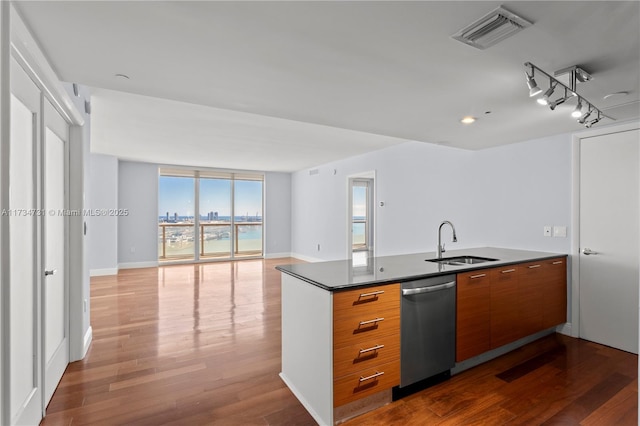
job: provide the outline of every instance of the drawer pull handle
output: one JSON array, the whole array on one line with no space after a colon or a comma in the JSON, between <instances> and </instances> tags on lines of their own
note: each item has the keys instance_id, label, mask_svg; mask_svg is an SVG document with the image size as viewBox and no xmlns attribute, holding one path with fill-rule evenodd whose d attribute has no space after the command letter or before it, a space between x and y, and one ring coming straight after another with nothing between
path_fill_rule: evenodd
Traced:
<instances>
[{"instance_id":1,"label":"drawer pull handle","mask_svg":"<svg viewBox=\"0 0 640 426\"><path fill-rule=\"evenodd\" d=\"M487 275L485 274L476 274L478 275L474 275L470 276L471 279L475 279L479 278L484 277Z\"/></svg>"},{"instance_id":2,"label":"drawer pull handle","mask_svg":"<svg viewBox=\"0 0 640 426\"><path fill-rule=\"evenodd\" d=\"M516 269L507 269L509 270L504 270L500 272L502 273L511 273L516 271Z\"/></svg>"},{"instance_id":3,"label":"drawer pull handle","mask_svg":"<svg viewBox=\"0 0 640 426\"><path fill-rule=\"evenodd\" d=\"M359 326L367 325L372 324L383 321L384 319L383 317L379 317L371 320L363 321L359 322Z\"/></svg>"},{"instance_id":4,"label":"drawer pull handle","mask_svg":"<svg viewBox=\"0 0 640 426\"><path fill-rule=\"evenodd\" d=\"M376 372L375 374L365 377L361 376L359 380L359 382L363 382L369 380L374 379L380 376L384 375L384 372Z\"/></svg>"},{"instance_id":5,"label":"drawer pull handle","mask_svg":"<svg viewBox=\"0 0 640 426\"><path fill-rule=\"evenodd\" d=\"M561 264L564 262L562 261L554 261L552 264L554 265Z\"/></svg>"},{"instance_id":6,"label":"drawer pull handle","mask_svg":"<svg viewBox=\"0 0 640 426\"><path fill-rule=\"evenodd\" d=\"M361 349L359 350L359 354L362 354L373 351L376 351L380 349L384 348L384 345L376 345L376 346L369 348L365 349Z\"/></svg>"},{"instance_id":7,"label":"drawer pull handle","mask_svg":"<svg viewBox=\"0 0 640 426\"><path fill-rule=\"evenodd\" d=\"M359 298L363 298L367 297L376 296L384 293L386 291L382 290L378 290L380 291L376 291L368 293L363 293L359 295Z\"/></svg>"},{"instance_id":8,"label":"drawer pull handle","mask_svg":"<svg viewBox=\"0 0 640 426\"><path fill-rule=\"evenodd\" d=\"M531 265L527 267L530 269L538 268L542 265L538 264L535 264L537 265Z\"/></svg>"}]
</instances>

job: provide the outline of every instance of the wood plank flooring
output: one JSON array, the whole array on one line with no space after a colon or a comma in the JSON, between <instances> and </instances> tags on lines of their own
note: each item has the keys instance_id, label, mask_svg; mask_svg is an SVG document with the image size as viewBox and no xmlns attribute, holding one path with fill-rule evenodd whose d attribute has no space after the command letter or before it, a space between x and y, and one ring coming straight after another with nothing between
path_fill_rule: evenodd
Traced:
<instances>
[{"instance_id":1,"label":"wood plank flooring","mask_svg":"<svg viewBox=\"0 0 640 426\"><path fill-rule=\"evenodd\" d=\"M280 273L274 269L275 265L298 262L292 258L168 266L122 271L117 276L95 277L91 279L91 322L93 329L93 342L86 357L68 367L49 405L43 425L312 425L314 421L280 379ZM532 425L638 425L637 356L596 344L555 334L504 356L458 375L445 382L349 421L347 425Z\"/></svg>"}]
</instances>

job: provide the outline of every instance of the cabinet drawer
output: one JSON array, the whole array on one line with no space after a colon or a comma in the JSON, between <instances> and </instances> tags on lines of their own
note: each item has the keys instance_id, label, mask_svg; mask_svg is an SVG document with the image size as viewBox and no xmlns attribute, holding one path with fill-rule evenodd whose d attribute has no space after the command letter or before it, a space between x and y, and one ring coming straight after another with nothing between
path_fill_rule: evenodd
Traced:
<instances>
[{"instance_id":1,"label":"cabinet drawer","mask_svg":"<svg viewBox=\"0 0 640 426\"><path fill-rule=\"evenodd\" d=\"M398 360L363 370L359 372L334 380L334 406L340 406L366 396L371 395L394 386L399 385L400 373L400 364Z\"/></svg>"},{"instance_id":2,"label":"cabinet drawer","mask_svg":"<svg viewBox=\"0 0 640 426\"><path fill-rule=\"evenodd\" d=\"M369 313L392 307L400 307L400 284L389 284L380 286L363 288L359 289L333 293L333 302L334 320L344 316L349 316L362 313L365 317Z\"/></svg>"},{"instance_id":3,"label":"cabinet drawer","mask_svg":"<svg viewBox=\"0 0 640 426\"><path fill-rule=\"evenodd\" d=\"M366 313L362 315L351 316L338 320L334 318L334 349L349 345L359 344L385 335L394 334L399 334L400 328L400 313L398 308L394 308L374 312L370 314Z\"/></svg>"},{"instance_id":4,"label":"cabinet drawer","mask_svg":"<svg viewBox=\"0 0 640 426\"><path fill-rule=\"evenodd\" d=\"M365 341L360 344L351 345L334 350L334 378L339 378L346 375L351 374L363 369L372 368L378 365L398 360L400 355L400 341L399 332L394 334L382 336L378 338Z\"/></svg>"}]
</instances>

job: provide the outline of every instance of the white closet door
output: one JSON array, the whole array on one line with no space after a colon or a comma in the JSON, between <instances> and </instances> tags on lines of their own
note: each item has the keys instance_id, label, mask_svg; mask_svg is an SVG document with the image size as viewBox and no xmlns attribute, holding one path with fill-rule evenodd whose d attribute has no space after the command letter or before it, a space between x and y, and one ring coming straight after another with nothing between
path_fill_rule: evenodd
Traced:
<instances>
[{"instance_id":1,"label":"white closet door","mask_svg":"<svg viewBox=\"0 0 640 426\"><path fill-rule=\"evenodd\" d=\"M580 145L580 243L579 272L580 282L579 299L580 337L633 353L638 353L639 242L640 234L639 227L640 131L632 130L582 139Z\"/></svg>"},{"instance_id":2,"label":"white closet door","mask_svg":"<svg viewBox=\"0 0 640 426\"><path fill-rule=\"evenodd\" d=\"M43 200L43 210L47 213L43 217L43 266L44 270L43 281L43 323L42 327L44 356L44 406L48 404L69 362L68 315L68 295L66 259L66 215L64 214L67 204L65 200L67 147L69 132L68 125L48 101L44 101L43 163L43 180L42 184Z\"/></svg>"},{"instance_id":3,"label":"white closet door","mask_svg":"<svg viewBox=\"0 0 640 426\"><path fill-rule=\"evenodd\" d=\"M40 91L12 58L11 67L11 127L9 165L9 219L10 270L9 293L9 337L10 341L8 353L9 371L9 420L11 424L38 424L42 417L42 402L40 340L40 307L38 246L37 241L38 232L37 173L37 143L39 139Z\"/></svg>"}]
</instances>

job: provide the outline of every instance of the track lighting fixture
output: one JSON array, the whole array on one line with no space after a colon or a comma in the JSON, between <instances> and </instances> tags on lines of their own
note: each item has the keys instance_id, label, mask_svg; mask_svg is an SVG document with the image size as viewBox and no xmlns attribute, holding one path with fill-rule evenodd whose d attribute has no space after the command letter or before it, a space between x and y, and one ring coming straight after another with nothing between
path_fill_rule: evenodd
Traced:
<instances>
[{"instance_id":1,"label":"track lighting fixture","mask_svg":"<svg viewBox=\"0 0 640 426\"><path fill-rule=\"evenodd\" d=\"M582 99L580 98L578 98L578 102L575 109L574 110L571 114L572 117L577 118L581 117L582 115Z\"/></svg>"},{"instance_id":2,"label":"track lighting fixture","mask_svg":"<svg viewBox=\"0 0 640 426\"><path fill-rule=\"evenodd\" d=\"M542 89L539 88L534 78L534 72L532 67L531 69L531 75L529 75L526 71L525 74L527 79L527 83L529 90L529 96L532 97L542 92Z\"/></svg>"},{"instance_id":3,"label":"track lighting fixture","mask_svg":"<svg viewBox=\"0 0 640 426\"><path fill-rule=\"evenodd\" d=\"M589 127L599 122L604 118L614 119L606 115L592 103L577 93L576 86L578 82L586 82L592 79L591 75L578 66L574 66L563 69L556 72L555 76L569 74L569 85L564 84L555 77L547 73L530 62L524 64L527 85L529 89L529 96L532 97L542 93L535 80L534 77L536 71L548 79L549 83L549 87L537 101L540 105L548 105L551 110L555 110L557 106L562 104L573 97L577 97L577 104L571 116L577 119L579 123ZM564 96L550 102L550 98L558 86L564 90ZM587 119L596 113L596 118L588 122ZM583 112L583 105L587 106L586 112Z\"/></svg>"},{"instance_id":4,"label":"track lighting fixture","mask_svg":"<svg viewBox=\"0 0 640 426\"><path fill-rule=\"evenodd\" d=\"M554 92L557 85L557 83L550 82L550 86L548 90L544 93L542 97L537 99L537 102L542 105L548 105L549 103L549 98L553 93Z\"/></svg>"}]
</instances>

